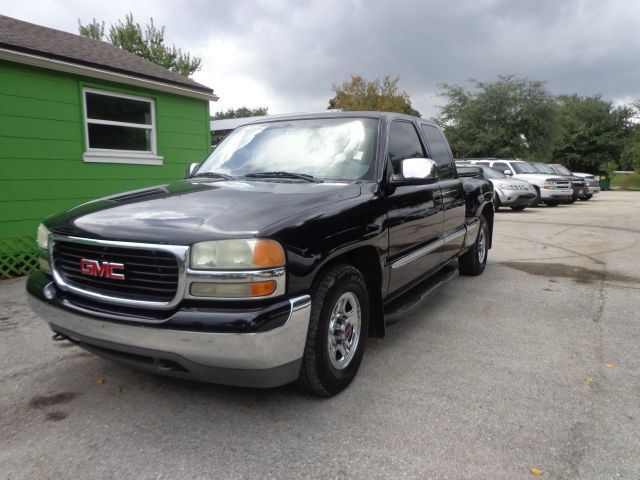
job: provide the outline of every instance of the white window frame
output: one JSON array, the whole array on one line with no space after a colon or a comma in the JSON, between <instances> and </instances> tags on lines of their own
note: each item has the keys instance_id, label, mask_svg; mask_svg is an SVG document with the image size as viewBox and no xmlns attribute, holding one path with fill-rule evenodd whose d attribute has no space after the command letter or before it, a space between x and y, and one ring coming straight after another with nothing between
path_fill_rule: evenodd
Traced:
<instances>
[{"instance_id":1,"label":"white window frame","mask_svg":"<svg viewBox=\"0 0 640 480\"><path fill-rule=\"evenodd\" d=\"M157 134L155 108L155 103L153 99L114 92L101 90L90 88L82 88L83 118L85 137L85 151L83 155L84 162L93 163L109 163L155 165L162 165L164 160L162 156L157 156ZM87 101L87 93L93 93L105 96L128 99L150 103L151 125L106 120L92 119L88 118ZM146 151L91 148L89 144L89 124L96 124L138 128L151 131L151 150Z\"/></svg>"}]
</instances>

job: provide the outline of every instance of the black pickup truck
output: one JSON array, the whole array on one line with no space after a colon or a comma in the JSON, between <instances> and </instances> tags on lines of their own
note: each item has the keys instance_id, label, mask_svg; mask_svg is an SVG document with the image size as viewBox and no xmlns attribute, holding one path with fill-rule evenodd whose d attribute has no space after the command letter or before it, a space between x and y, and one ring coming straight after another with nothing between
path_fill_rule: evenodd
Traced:
<instances>
[{"instance_id":1,"label":"black pickup truck","mask_svg":"<svg viewBox=\"0 0 640 480\"><path fill-rule=\"evenodd\" d=\"M27 288L32 308L55 332L54 339L68 340L98 355L152 372L219 383L267 388L295 381L302 389L326 397L342 390L352 381L361 363L367 336L384 337L386 325L399 319L457 272L476 276L484 270L492 240L494 189L483 178L459 178L449 146L439 127L428 121L400 114L374 112L326 113L262 119L233 131L202 164L190 166L185 180L95 200L47 218L38 229L41 269L29 278Z\"/></svg>"}]
</instances>

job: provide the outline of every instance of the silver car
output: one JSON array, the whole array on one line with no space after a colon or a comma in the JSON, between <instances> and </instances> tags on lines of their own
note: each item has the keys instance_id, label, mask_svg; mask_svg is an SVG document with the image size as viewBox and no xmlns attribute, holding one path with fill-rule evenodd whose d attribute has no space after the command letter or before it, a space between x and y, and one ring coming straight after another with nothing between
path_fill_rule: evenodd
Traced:
<instances>
[{"instance_id":1,"label":"silver car","mask_svg":"<svg viewBox=\"0 0 640 480\"><path fill-rule=\"evenodd\" d=\"M456 165L464 166L465 165L481 168L483 171L484 178L488 180L493 184L496 195L495 206L497 212L501 206L510 207L515 211L521 211L535 202L537 195L535 188L532 184L524 180L509 177L501 172L487 166L477 164L473 165L469 162L460 161L456 161Z\"/></svg>"}]
</instances>

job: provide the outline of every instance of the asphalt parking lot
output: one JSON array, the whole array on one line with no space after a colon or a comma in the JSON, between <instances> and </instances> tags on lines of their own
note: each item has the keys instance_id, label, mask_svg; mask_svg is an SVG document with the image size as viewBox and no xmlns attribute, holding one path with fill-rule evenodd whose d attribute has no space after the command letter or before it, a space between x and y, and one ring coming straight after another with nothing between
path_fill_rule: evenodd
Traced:
<instances>
[{"instance_id":1,"label":"asphalt parking lot","mask_svg":"<svg viewBox=\"0 0 640 480\"><path fill-rule=\"evenodd\" d=\"M591 201L553 208L543 207L517 212L506 210L497 214L494 244L485 273L477 278L458 277L406 320L389 328L384 341L370 339L361 371L352 386L333 399L314 399L288 387L269 390L242 389L186 382L133 371L94 356L64 342L52 342L48 327L32 316L25 302L24 279L0 281L0 477L9 479L124 478L474 478L640 479L640 192L603 192Z\"/></svg>"}]
</instances>

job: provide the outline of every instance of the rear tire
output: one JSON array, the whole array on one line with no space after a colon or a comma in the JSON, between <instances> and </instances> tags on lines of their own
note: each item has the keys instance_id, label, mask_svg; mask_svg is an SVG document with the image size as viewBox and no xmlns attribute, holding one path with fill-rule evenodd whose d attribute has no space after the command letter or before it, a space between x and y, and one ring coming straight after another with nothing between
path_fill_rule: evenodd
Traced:
<instances>
[{"instance_id":1,"label":"rear tire","mask_svg":"<svg viewBox=\"0 0 640 480\"><path fill-rule=\"evenodd\" d=\"M314 395L327 397L337 394L348 386L355 377L363 357L368 332L369 314L369 298L365 280L361 272L350 264L340 263L329 268L323 275L313 289L310 319L307 337L301 369L296 385L303 390Z\"/></svg>"},{"instance_id":2,"label":"rear tire","mask_svg":"<svg viewBox=\"0 0 640 480\"><path fill-rule=\"evenodd\" d=\"M489 230L488 225L484 216L481 216L477 239L475 241L473 246L458 259L460 273L464 275L473 276L480 275L485 270L488 254L488 250Z\"/></svg>"},{"instance_id":3,"label":"rear tire","mask_svg":"<svg viewBox=\"0 0 640 480\"><path fill-rule=\"evenodd\" d=\"M547 201L546 204L547 206L552 207L556 207L558 206L560 202L555 200L553 201Z\"/></svg>"},{"instance_id":4,"label":"rear tire","mask_svg":"<svg viewBox=\"0 0 640 480\"><path fill-rule=\"evenodd\" d=\"M512 206L511 209L515 211L521 211L525 209L527 207L525 206Z\"/></svg>"},{"instance_id":5,"label":"rear tire","mask_svg":"<svg viewBox=\"0 0 640 480\"><path fill-rule=\"evenodd\" d=\"M534 188L536 192L536 197L532 202L530 205L530 207L538 207L540 202L540 192L539 187L538 187L534 185Z\"/></svg>"}]
</instances>

